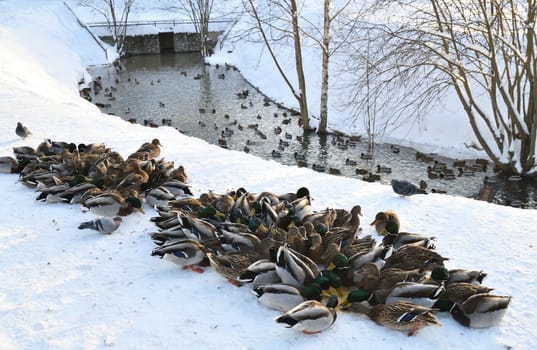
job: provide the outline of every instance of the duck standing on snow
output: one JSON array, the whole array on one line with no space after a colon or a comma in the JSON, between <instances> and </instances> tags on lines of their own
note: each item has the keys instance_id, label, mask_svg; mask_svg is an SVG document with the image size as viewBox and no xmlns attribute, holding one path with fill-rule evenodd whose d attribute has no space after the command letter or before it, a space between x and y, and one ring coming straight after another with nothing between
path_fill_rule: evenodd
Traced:
<instances>
[{"instance_id":1,"label":"duck standing on snow","mask_svg":"<svg viewBox=\"0 0 537 350\"><path fill-rule=\"evenodd\" d=\"M315 300L306 301L300 304L274 319L278 323L286 324L288 328L292 328L296 330L301 331L306 334L311 334L318 333L330 327L335 321L337 317L335 309L338 303L338 298L332 294L325 305Z\"/></svg>"},{"instance_id":2,"label":"duck standing on snow","mask_svg":"<svg viewBox=\"0 0 537 350\"><path fill-rule=\"evenodd\" d=\"M78 229L92 229L100 232L106 234L110 234L118 229L122 221L122 217L116 216L111 218L107 217L103 217L95 219L91 221L83 222L79 225Z\"/></svg>"},{"instance_id":3,"label":"duck standing on snow","mask_svg":"<svg viewBox=\"0 0 537 350\"><path fill-rule=\"evenodd\" d=\"M25 138L30 135L31 135L31 133L27 127L23 126L21 122L17 122L17 125L15 130L16 134L20 137Z\"/></svg>"}]
</instances>

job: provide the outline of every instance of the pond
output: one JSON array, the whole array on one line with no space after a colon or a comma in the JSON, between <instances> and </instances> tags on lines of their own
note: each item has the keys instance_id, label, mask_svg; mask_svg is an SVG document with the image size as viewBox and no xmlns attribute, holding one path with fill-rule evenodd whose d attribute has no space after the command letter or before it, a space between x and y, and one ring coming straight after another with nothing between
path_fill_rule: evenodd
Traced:
<instances>
[{"instance_id":1,"label":"pond","mask_svg":"<svg viewBox=\"0 0 537 350\"><path fill-rule=\"evenodd\" d=\"M238 70L230 66L206 65L198 53L186 54L170 54L134 56L127 58L121 68L110 66L88 67L90 74L101 79L102 89L96 94L92 91L91 98L104 112L117 115L127 120L149 126L171 125L184 134L200 138L225 148L247 152L264 159L271 159L288 165L303 166L338 175L388 183L393 179L405 179L417 185L422 182L428 192L445 192L449 194L474 198L516 207L537 208L537 182L533 179L506 178L493 173L491 163L484 167L480 161L475 159L455 160L435 154L423 154L411 148L387 144L376 144L371 152L366 141L343 135L318 135L314 133L304 134L299 124L300 117L293 111L271 101L244 79Z\"/></svg>"}]
</instances>

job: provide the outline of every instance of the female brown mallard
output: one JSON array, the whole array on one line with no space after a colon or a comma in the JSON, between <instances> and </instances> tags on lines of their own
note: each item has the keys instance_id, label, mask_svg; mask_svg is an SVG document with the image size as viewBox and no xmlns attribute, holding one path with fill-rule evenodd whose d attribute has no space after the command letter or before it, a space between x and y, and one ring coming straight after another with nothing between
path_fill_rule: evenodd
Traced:
<instances>
[{"instance_id":1,"label":"female brown mallard","mask_svg":"<svg viewBox=\"0 0 537 350\"><path fill-rule=\"evenodd\" d=\"M356 293L350 292L347 300L352 304L348 309L352 311L362 313L366 315L373 321L379 325L395 330L408 332L409 337L415 335L419 329L432 325L436 325L441 326L441 323L437 320L433 314L434 310L430 308L418 305L405 301L398 301L391 304L380 304L372 306L365 301L371 297L369 292Z\"/></svg>"},{"instance_id":2,"label":"female brown mallard","mask_svg":"<svg viewBox=\"0 0 537 350\"><path fill-rule=\"evenodd\" d=\"M226 278L232 284L240 287L241 283L237 279L250 265L259 259L259 255L256 253L247 253L241 252L239 253L230 253L218 255L214 253L207 253L211 266L220 274Z\"/></svg>"},{"instance_id":3,"label":"female brown mallard","mask_svg":"<svg viewBox=\"0 0 537 350\"><path fill-rule=\"evenodd\" d=\"M412 270L424 267L432 269L439 266L443 267L443 261L450 260L429 249L420 246L406 245L394 252L386 261L385 268L397 268L405 270Z\"/></svg>"}]
</instances>

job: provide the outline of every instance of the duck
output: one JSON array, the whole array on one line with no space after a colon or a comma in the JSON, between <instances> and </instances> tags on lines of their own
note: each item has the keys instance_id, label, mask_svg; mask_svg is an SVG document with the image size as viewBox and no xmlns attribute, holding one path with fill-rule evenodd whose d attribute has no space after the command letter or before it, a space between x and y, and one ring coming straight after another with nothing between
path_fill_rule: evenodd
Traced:
<instances>
[{"instance_id":1,"label":"duck","mask_svg":"<svg viewBox=\"0 0 537 350\"><path fill-rule=\"evenodd\" d=\"M347 158L346 159L345 164L351 166L356 166L357 164L358 163L354 160Z\"/></svg>"},{"instance_id":2,"label":"duck","mask_svg":"<svg viewBox=\"0 0 537 350\"><path fill-rule=\"evenodd\" d=\"M166 189L177 197L186 196L193 196L193 194L191 190L191 186L187 184L182 181L175 179L168 179L161 184L161 187L167 188Z\"/></svg>"},{"instance_id":3,"label":"duck","mask_svg":"<svg viewBox=\"0 0 537 350\"><path fill-rule=\"evenodd\" d=\"M328 230L333 227L333 224L335 220L337 215L335 210L330 208L320 211L311 213L302 219L302 224L308 222L312 223L317 230L319 229L319 225L322 224L325 229ZM318 232L322 234L324 233Z\"/></svg>"},{"instance_id":4,"label":"duck","mask_svg":"<svg viewBox=\"0 0 537 350\"><path fill-rule=\"evenodd\" d=\"M168 241L152 251L151 255L161 257L159 258L168 260L180 266L184 269L188 269L194 272L201 273L205 271L202 268L195 266L203 262L206 257L205 252L206 249L204 245L198 241L190 239L181 239L179 240L174 240Z\"/></svg>"},{"instance_id":5,"label":"duck","mask_svg":"<svg viewBox=\"0 0 537 350\"><path fill-rule=\"evenodd\" d=\"M148 190L145 195L145 201L149 206L153 207L157 206L162 207L167 207L169 201L175 199L175 195L169 190L165 186L160 186L153 189Z\"/></svg>"},{"instance_id":6,"label":"duck","mask_svg":"<svg viewBox=\"0 0 537 350\"><path fill-rule=\"evenodd\" d=\"M407 244L418 245L431 249L435 249L435 237L428 236L420 234L407 232L399 232L398 226L396 222L392 220L388 220L385 227L387 233L383 239L382 244L384 246L392 245L394 249L398 249Z\"/></svg>"},{"instance_id":7,"label":"duck","mask_svg":"<svg viewBox=\"0 0 537 350\"><path fill-rule=\"evenodd\" d=\"M476 294L487 293L491 292L494 289L481 285L477 285L465 282L460 282L456 283L453 283L447 286L438 301L433 307L438 308L442 311L450 311L454 306L454 304L461 304L465 301L470 297Z\"/></svg>"},{"instance_id":8,"label":"duck","mask_svg":"<svg viewBox=\"0 0 537 350\"><path fill-rule=\"evenodd\" d=\"M377 302L381 303L390 304L400 301L407 301L429 308L431 308L445 291L445 286L441 283L440 285L432 284L425 284L417 282L398 282L390 290L376 290L375 295Z\"/></svg>"},{"instance_id":9,"label":"duck","mask_svg":"<svg viewBox=\"0 0 537 350\"><path fill-rule=\"evenodd\" d=\"M356 205L351 208L350 212L343 209L336 209L336 217L333 223L333 227L343 227L348 229L355 233L357 233L359 229L360 223L360 216L362 216L362 209L360 205Z\"/></svg>"},{"instance_id":10,"label":"duck","mask_svg":"<svg viewBox=\"0 0 537 350\"><path fill-rule=\"evenodd\" d=\"M400 222L399 217L396 212L392 210L387 210L389 211L378 212L375 217L374 221L370 223L371 226L375 226L375 229L377 233L381 235L385 235L387 233L386 228L386 224L389 220L397 224L397 227L400 227Z\"/></svg>"},{"instance_id":11,"label":"duck","mask_svg":"<svg viewBox=\"0 0 537 350\"><path fill-rule=\"evenodd\" d=\"M92 229L104 234L110 234L118 229L122 222L122 218L120 216L116 216L111 218L107 217L103 217L97 218L93 220L81 223L78 227L78 229Z\"/></svg>"},{"instance_id":12,"label":"duck","mask_svg":"<svg viewBox=\"0 0 537 350\"><path fill-rule=\"evenodd\" d=\"M326 305L316 300L309 300L300 304L274 319L278 323L285 324L287 328L291 328L306 334L313 334L318 333L332 326L337 318L337 314L335 308L338 303L337 297L333 294L328 300Z\"/></svg>"},{"instance_id":13,"label":"duck","mask_svg":"<svg viewBox=\"0 0 537 350\"><path fill-rule=\"evenodd\" d=\"M259 259L246 268L246 270L236 279L242 283L252 283L255 285L270 284L275 283L280 281L279 277L276 272L275 267L275 263L268 259Z\"/></svg>"},{"instance_id":14,"label":"duck","mask_svg":"<svg viewBox=\"0 0 537 350\"><path fill-rule=\"evenodd\" d=\"M3 156L1 157L0 158L0 173L8 174L9 173L16 173L20 172L19 167L19 163L13 158L9 156Z\"/></svg>"},{"instance_id":15,"label":"duck","mask_svg":"<svg viewBox=\"0 0 537 350\"><path fill-rule=\"evenodd\" d=\"M487 274L481 270L454 269L448 270L448 278L446 284L449 285L453 283L465 282L475 284L482 284L483 281Z\"/></svg>"},{"instance_id":16,"label":"duck","mask_svg":"<svg viewBox=\"0 0 537 350\"><path fill-rule=\"evenodd\" d=\"M93 213L100 216L114 217L115 216L125 216L133 212L135 209L143 213L144 213L140 199L136 197L129 197L125 198L119 193L112 191L108 191L96 196L85 199L82 203L83 210L89 210Z\"/></svg>"},{"instance_id":17,"label":"duck","mask_svg":"<svg viewBox=\"0 0 537 350\"><path fill-rule=\"evenodd\" d=\"M392 172L392 169L390 167L382 166L380 164L378 165L377 166L377 173L385 173L387 174Z\"/></svg>"},{"instance_id":18,"label":"duck","mask_svg":"<svg viewBox=\"0 0 537 350\"><path fill-rule=\"evenodd\" d=\"M159 140L160 139L155 138L149 143L145 143L136 151L139 152L147 153L148 159L154 159L158 157L160 155L161 151L160 147L162 146Z\"/></svg>"},{"instance_id":19,"label":"duck","mask_svg":"<svg viewBox=\"0 0 537 350\"><path fill-rule=\"evenodd\" d=\"M305 300L299 289L290 285L279 283L275 283L271 284L257 284L253 286L252 291L260 303L268 308L285 312L304 302Z\"/></svg>"},{"instance_id":20,"label":"duck","mask_svg":"<svg viewBox=\"0 0 537 350\"><path fill-rule=\"evenodd\" d=\"M373 159L373 155L370 153L361 153L360 158L361 156L361 159L367 160L371 160Z\"/></svg>"},{"instance_id":21,"label":"duck","mask_svg":"<svg viewBox=\"0 0 537 350\"><path fill-rule=\"evenodd\" d=\"M436 318L433 313L434 309L422 306L406 301L398 301L391 304L379 304L372 306L366 300L371 297L369 292L364 293L356 293L352 296L348 296L352 305L349 309L352 311L361 313L366 315L373 321L379 325L395 330L408 332L408 336L413 336L421 329L427 326L441 326L441 324Z\"/></svg>"},{"instance_id":22,"label":"duck","mask_svg":"<svg viewBox=\"0 0 537 350\"><path fill-rule=\"evenodd\" d=\"M207 254L211 266L220 274L224 277L232 284L236 286L241 286L242 284L237 278L254 262L259 259L259 254L253 252L249 253L239 252L234 252L222 254L218 254L209 252Z\"/></svg>"},{"instance_id":23,"label":"duck","mask_svg":"<svg viewBox=\"0 0 537 350\"><path fill-rule=\"evenodd\" d=\"M411 270L419 268L427 267L432 269L436 267L443 267L443 262L450 259L444 257L437 253L429 249L419 246L409 245L405 245L393 253L386 261L385 268L397 268L405 270Z\"/></svg>"},{"instance_id":24,"label":"duck","mask_svg":"<svg viewBox=\"0 0 537 350\"><path fill-rule=\"evenodd\" d=\"M307 257L288 247L287 242L278 248L276 255L276 271L282 282L283 283L288 284L300 289L312 281L319 276L320 272L317 266L317 264Z\"/></svg>"},{"instance_id":25,"label":"duck","mask_svg":"<svg viewBox=\"0 0 537 350\"><path fill-rule=\"evenodd\" d=\"M455 320L464 326L471 328L488 328L497 325L502 319L506 312L511 300L511 296L504 296L494 295L487 293L479 293L471 296L461 303L456 305L451 311L451 314Z\"/></svg>"}]
</instances>

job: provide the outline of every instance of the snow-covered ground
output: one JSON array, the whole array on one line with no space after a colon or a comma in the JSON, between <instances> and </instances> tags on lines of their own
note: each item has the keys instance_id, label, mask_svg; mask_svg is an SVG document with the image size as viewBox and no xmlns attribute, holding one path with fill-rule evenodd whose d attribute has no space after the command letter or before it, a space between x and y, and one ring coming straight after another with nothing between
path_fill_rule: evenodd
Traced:
<instances>
[{"instance_id":1,"label":"snow-covered ground","mask_svg":"<svg viewBox=\"0 0 537 350\"><path fill-rule=\"evenodd\" d=\"M534 230L537 225L536 211L511 208L463 198L434 194L400 198L388 186L328 175L258 159L245 153L224 150L200 140L187 137L168 127L153 129L127 123L117 117L101 113L95 106L79 97L77 84L83 75L85 66L106 61L103 51L77 23L60 1L5 0L0 3L0 122L0 155L12 155L12 147L25 145L36 146L45 138L78 143L102 142L125 156L157 136L163 145L161 157L185 166L195 195L210 190L220 192L241 186L253 192L266 190L284 194L306 185L312 192L314 210L328 207L349 209L357 203L363 207L362 234L376 234L368 224L379 210L394 209L400 214L403 230L437 236L439 254L450 258L448 268L482 269L488 273L485 284L495 289L494 293L513 297L507 314L498 326L481 330L464 328L444 313L437 316L444 326L424 328L414 337L378 326L360 315L340 313L334 326L318 335L305 335L285 328L272 321L279 313L259 305L247 287L236 288L210 268L203 275L180 270L174 264L149 256L154 246L147 234L157 229L148 219L156 213L146 205L146 213L127 216L118 231L108 236L77 228L79 223L93 218L92 214L82 212L78 206L35 202L36 193L20 184L16 175L0 175L2 221L0 227L0 349L87 349L106 348L129 349L213 348L234 349L332 348L349 349L534 349L537 345L533 332L537 324L534 272L537 268L537 256ZM17 120L29 127L33 134L24 140L16 136L14 131Z\"/></svg>"}]
</instances>

